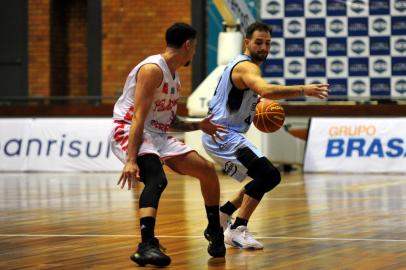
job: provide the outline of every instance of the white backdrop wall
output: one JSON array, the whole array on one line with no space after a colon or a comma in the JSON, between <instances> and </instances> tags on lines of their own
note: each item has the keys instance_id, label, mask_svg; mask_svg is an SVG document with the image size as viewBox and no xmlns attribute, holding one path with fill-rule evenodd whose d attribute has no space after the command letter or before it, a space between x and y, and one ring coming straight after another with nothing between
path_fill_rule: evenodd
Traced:
<instances>
[{"instance_id":1,"label":"white backdrop wall","mask_svg":"<svg viewBox=\"0 0 406 270\"><path fill-rule=\"evenodd\" d=\"M122 165L109 148L108 138L112 127L112 120L109 118L9 118L5 119L0 119L0 171L116 171L121 170Z\"/></svg>"}]
</instances>

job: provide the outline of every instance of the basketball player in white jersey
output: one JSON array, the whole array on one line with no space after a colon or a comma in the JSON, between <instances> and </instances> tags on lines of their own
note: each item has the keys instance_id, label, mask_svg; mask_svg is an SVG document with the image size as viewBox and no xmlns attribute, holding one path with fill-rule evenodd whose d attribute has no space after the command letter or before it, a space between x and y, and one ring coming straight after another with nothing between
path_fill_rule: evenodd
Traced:
<instances>
[{"instance_id":1,"label":"basketball player in white jersey","mask_svg":"<svg viewBox=\"0 0 406 270\"><path fill-rule=\"evenodd\" d=\"M279 99L301 96L310 96L322 99L326 98L329 92L327 84L321 84L286 86L274 85L270 84L261 77L260 65L264 62L270 49L271 37L271 29L264 23L253 23L247 29L246 33L244 54L238 56L226 66L209 106L209 114L214 115L212 121L227 128L228 133L222 135L224 140L218 143L210 136L203 134L203 145L208 154L217 162L223 166L223 170L238 181L242 181L248 176L253 179L247 184L231 199L220 208L220 218L222 226L226 229L224 233L225 243L240 248L262 249L263 245L252 237L247 228L248 220L264 195L278 185L282 178L278 170L260 151L241 134L247 132L253 119L258 98ZM233 224L231 224L231 215L239 208L238 214Z\"/></svg>"},{"instance_id":2,"label":"basketball player in white jersey","mask_svg":"<svg viewBox=\"0 0 406 270\"><path fill-rule=\"evenodd\" d=\"M214 257L225 257L225 249L223 231L219 222L219 183L213 164L203 158L188 146L166 132L171 128L180 131L190 131L200 129L210 136L219 138L218 131L225 131L222 126L211 122L209 116L199 123L188 123L180 121L176 116L177 102L179 95L180 81L176 70L181 67L189 65L195 53L196 45L196 30L186 23L176 23L167 29L166 34L167 47L162 54L150 56L136 66L130 73L125 84L123 92L114 107L114 125L111 136L111 145L113 153L125 164L118 183L123 189L127 184L129 189L135 186L135 181L141 181L145 186L141 194L139 202L141 235L142 241L139 245L137 251L130 257L133 261L142 266L148 264L159 266L169 265L171 260L160 248L159 241L154 235L155 221L160 197L167 184L167 180L163 168L163 162L176 172L192 176L199 179L204 200L208 219L208 226L204 233L205 237L209 240L208 253Z\"/></svg>"}]
</instances>

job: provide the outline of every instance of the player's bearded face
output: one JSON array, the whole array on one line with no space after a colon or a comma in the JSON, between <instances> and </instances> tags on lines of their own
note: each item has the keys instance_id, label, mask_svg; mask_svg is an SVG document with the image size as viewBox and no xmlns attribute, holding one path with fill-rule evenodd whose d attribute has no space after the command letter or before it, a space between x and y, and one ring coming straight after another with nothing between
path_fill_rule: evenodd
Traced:
<instances>
[{"instance_id":1,"label":"player's bearded face","mask_svg":"<svg viewBox=\"0 0 406 270\"><path fill-rule=\"evenodd\" d=\"M252 37L249 42L248 49L250 53L250 55L253 59L255 61L263 62L267 58L270 48L270 40L271 38L269 33L267 32L259 31L255 31L252 36Z\"/></svg>"},{"instance_id":2,"label":"player's bearded face","mask_svg":"<svg viewBox=\"0 0 406 270\"><path fill-rule=\"evenodd\" d=\"M251 53L250 53L252 58L254 59L252 60L259 61L265 61L268 55L268 51L260 50L258 51L251 51Z\"/></svg>"}]
</instances>

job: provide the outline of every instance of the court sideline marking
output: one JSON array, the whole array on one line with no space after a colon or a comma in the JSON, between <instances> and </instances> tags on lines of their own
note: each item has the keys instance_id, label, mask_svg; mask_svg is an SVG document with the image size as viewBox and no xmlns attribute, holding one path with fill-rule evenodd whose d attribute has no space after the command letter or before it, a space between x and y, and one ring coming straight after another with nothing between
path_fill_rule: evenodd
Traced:
<instances>
[{"instance_id":1,"label":"court sideline marking","mask_svg":"<svg viewBox=\"0 0 406 270\"><path fill-rule=\"evenodd\" d=\"M406 242L406 239L390 239L362 238L340 238L306 237L299 237L277 236L257 236L256 239L276 239L299 240L304 240L327 241L368 241L375 242L373 241L380 242ZM44 234L0 234L0 237L35 237L39 238L44 237L100 237L127 238L131 237L140 238L140 235L130 235L120 234L116 235L96 234L92 235L80 234L74 235L76 234L63 234L59 235L55 234L48 234L50 235ZM203 236L166 236L162 235L156 237L160 238L203 238Z\"/></svg>"}]
</instances>

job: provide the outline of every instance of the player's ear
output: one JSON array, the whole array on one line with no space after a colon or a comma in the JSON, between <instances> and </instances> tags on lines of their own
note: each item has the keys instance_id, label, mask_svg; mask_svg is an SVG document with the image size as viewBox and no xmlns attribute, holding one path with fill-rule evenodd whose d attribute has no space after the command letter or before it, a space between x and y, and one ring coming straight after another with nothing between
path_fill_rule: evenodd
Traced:
<instances>
[{"instance_id":1,"label":"player's ear","mask_svg":"<svg viewBox=\"0 0 406 270\"><path fill-rule=\"evenodd\" d=\"M246 49L250 41L250 39L246 38L245 37L244 42L245 47Z\"/></svg>"},{"instance_id":2,"label":"player's ear","mask_svg":"<svg viewBox=\"0 0 406 270\"><path fill-rule=\"evenodd\" d=\"M191 40L186 40L184 44L184 48L187 50L189 50L191 47Z\"/></svg>"}]
</instances>

